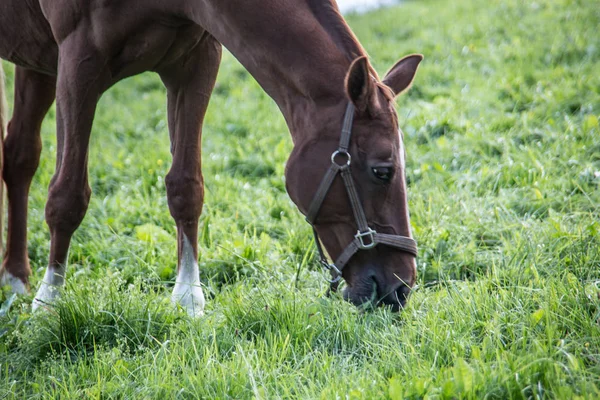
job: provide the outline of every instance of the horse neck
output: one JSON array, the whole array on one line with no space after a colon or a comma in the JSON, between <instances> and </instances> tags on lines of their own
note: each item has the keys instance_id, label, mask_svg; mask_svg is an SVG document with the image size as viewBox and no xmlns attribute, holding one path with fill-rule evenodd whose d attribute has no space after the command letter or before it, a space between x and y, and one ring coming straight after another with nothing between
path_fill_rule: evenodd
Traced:
<instances>
[{"instance_id":1,"label":"horse neck","mask_svg":"<svg viewBox=\"0 0 600 400\"><path fill-rule=\"evenodd\" d=\"M352 60L365 53L339 13L334 3L329 1L301 0L276 1L272 0L245 0L241 2L214 0L210 6L209 14L204 14L201 23L239 60L277 104L284 115L295 143L307 132L315 131L307 125L318 123L324 109L338 109L345 106L346 98L343 80Z\"/></svg>"}]
</instances>

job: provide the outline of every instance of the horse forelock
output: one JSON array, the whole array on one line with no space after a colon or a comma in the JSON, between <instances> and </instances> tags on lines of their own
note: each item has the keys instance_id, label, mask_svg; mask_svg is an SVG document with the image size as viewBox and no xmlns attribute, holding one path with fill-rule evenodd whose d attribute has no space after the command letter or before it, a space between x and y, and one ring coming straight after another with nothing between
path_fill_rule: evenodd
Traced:
<instances>
[{"instance_id":1,"label":"horse forelock","mask_svg":"<svg viewBox=\"0 0 600 400\"><path fill-rule=\"evenodd\" d=\"M384 83L380 81L376 82L378 88L384 96L387 101L391 103L395 103L396 96L391 88Z\"/></svg>"}]
</instances>

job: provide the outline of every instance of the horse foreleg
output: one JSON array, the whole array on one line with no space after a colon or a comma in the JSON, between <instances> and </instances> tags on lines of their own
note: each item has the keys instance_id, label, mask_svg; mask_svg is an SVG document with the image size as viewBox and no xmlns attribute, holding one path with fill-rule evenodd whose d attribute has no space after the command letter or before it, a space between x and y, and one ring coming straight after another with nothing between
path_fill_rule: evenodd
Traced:
<instances>
[{"instance_id":1,"label":"horse foreleg","mask_svg":"<svg viewBox=\"0 0 600 400\"><path fill-rule=\"evenodd\" d=\"M58 293L57 289L64 284L68 251L71 237L83 219L89 203L91 192L88 182L87 166L89 138L97 102L101 94L108 86L108 74L104 67L106 63L87 40L88 34L83 28L80 35L74 33L59 45L59 55L58 76L56 90L57 114L57 155L56 170L50 184L45 213L51 236L49 263L44 277L33 304L34 310L42 305L53 302Z\"/></svg>"},{"instance_id":2,"label":"horse foreleg","mask_svg":"<svg viewBox=\"0 0 600 400\"><path fill-rule=\"evenodd\" d=\"M178 266L176 283L172 296L172 301L182 305L191 316L199 316L203 314L205 301L199 278L197 237L198 233L198 222L202 209L204 192L201 168L201 130L210 95L213 90L221 57L221 45L211 36L206 34L191 54L187 54L184 59L159 71L161 77L168 91L168 115L173 161L172 166L165 179L170 212L176 223L178 244Z\"/></svg>"},{"instance_id":3,"label":"horse foreleg","mask_svg":"<svg viewBox=\"0 0 600 400\"><path fill-rule=\"evenodd\" d=\"M14 109L13 116L8 128L8 134L4 144L4 157L3 178L6 183L8 195L8 228L6 252L0 272L0 285L10 285L13 292L24 293L28 291L30 271L27 249L27 215L28 195L32 179L38 167L42 145L40 136L41 124L55 97L56 78L18 67L16 67L15 84Z\"/></svg>"}]
</instances>

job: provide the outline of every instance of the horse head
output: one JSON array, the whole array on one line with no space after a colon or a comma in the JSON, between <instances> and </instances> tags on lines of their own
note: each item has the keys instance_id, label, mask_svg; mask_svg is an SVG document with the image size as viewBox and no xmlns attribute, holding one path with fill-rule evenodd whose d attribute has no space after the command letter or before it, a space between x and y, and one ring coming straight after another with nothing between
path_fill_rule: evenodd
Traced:
<instances>
[{"instance_id":1,"label":"horse head","mask_svg":"<svg viewBox=\"0 0 600 400\"><path fill-rule=\"evenodd\" d=\"M364 56L352 63L346 75L345 84L346 97L344 104L324 109L313 125L316 134L306 135L312 139L297 143L289 159L286 170L287 191L313 228L323 265L332 271L334 289L341 276L348 283L343 296L356 305L368 304L387 305L396 311L403 307L416 279L416 244L411 237L405 173L405 155L402 133L399 128L394 99L411 85L422 56L410 55L398 61L381 82ZM333 263L326 262L319 238Z\"/></svg>"}]
</instances>

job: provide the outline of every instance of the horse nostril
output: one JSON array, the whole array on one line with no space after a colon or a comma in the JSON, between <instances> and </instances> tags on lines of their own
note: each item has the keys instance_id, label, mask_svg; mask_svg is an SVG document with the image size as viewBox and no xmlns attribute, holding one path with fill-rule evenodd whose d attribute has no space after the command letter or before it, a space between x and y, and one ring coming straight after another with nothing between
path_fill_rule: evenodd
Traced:
<instances>
[{"instance_id":1,"label":"horse nostril","mask_svg":"<svg viewBox=\"0 0 600 400\"><path fill-rule=\"evenodd\" d=\"M388 290L380 294L379 305L391 307L392 311L396 312L403 308L406 303L411 290L409 286L404 283L402 283L395 288L396 289Z\"/></svg>"},{"instance_id":2,"label":"horse nostril","mask_svg":"<svg viewBox=\"0 0 600 400\"><path fill-rule=\"evenodd\" d=\"M379 296L379 286L377 280L376 281L374 274L371 278L371 286L370 295L368 299L364 299L370 304L374 304L376 303Z\"/></svg>"},{"instance_id":3,"label":"horse nostril","mask_svg":"<svg viewBox=\"0 0 600 400\"><path fill-rule=\"evenodd\" d=\"M344 299L351 302L357 306L361 306L369 308L377 304L381 294L379 291L379 287L374 275L370 274L354 282L351 286L347 286L343 291L343 295Z\"/></svg>"},{"instance_id":4,"label":"horse nostril","mask_svg":"<svg viewBox=\"0 0 600 400\"><path fill-rule=\"evenodd\" d=\"M410 293L411 289L407 284L402 283L394 292L397 302L402 306L404 306L407 300Z\"/></svg>"}]
</instances>

